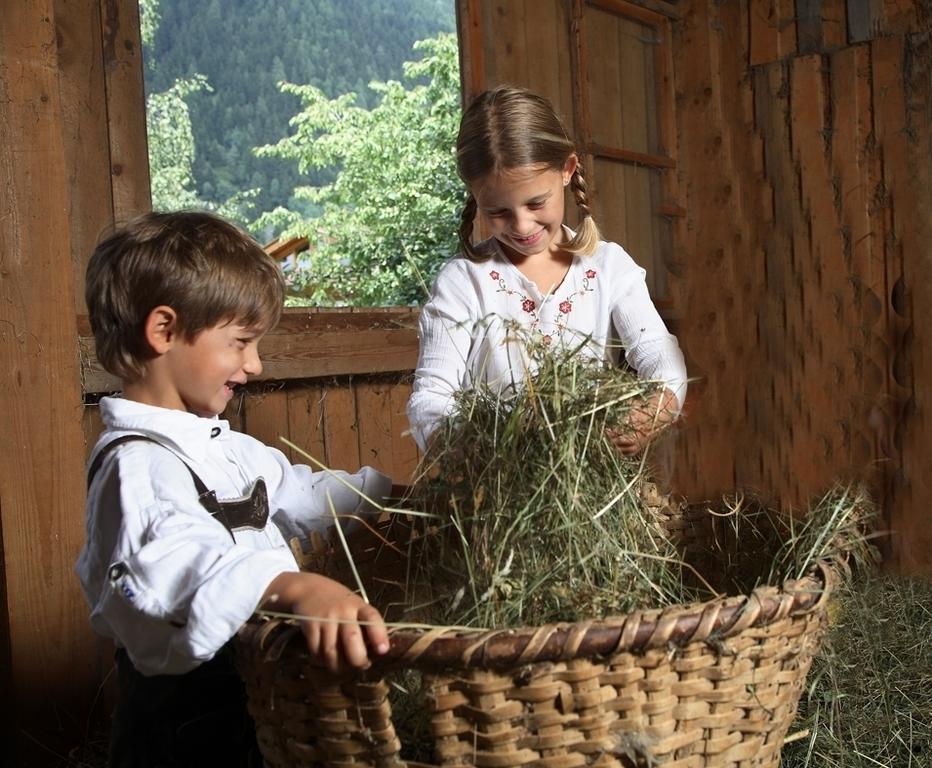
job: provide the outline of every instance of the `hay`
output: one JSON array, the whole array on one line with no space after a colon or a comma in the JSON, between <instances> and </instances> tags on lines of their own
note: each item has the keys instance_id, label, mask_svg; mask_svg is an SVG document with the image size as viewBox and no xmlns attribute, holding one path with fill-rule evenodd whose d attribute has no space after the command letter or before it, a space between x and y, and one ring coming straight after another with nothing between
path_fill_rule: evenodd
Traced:
<instances>
[{"instance_id":1,"label":"hay","mask_svg":"<svg viewBox=\"0 0 932 768\"><path fill-rule=\"evenodd\" d=\"M811 685L803 698L794 728L805 736L784 746L783 765L787 768L921 768L932 765L932 584L923 581L885 577L875 577L851 585L843 594L820 655L815 659L810 674Z\"/></svg>"},{"instance_id":2,"label":"hay","mask_svg":"<svg viewBox=\"0 0 932 768\"><path fill-rule=\"evenodd\" d=\"M440 512L410 549L406 590L409 616L440 625L500 628L580 621L707 599L722 594L745 594L761 584L776 584L805 575L821 559L872 561L873 552L863 533L876 512L866 492L857 486L836 486L801 515L775 512L759 499L739 497L711 506L704 517L714 528L713 542L720 551L691 553L663 526L674 501L657 493L647 460L622 456L606 436L606 429L624 428L634 409L643 409L662 384L639 380L629 371L581 357L578 349L556 350L524 340L523 348L532 376L504 393L483 384L458 392L454 411L436 436L429 467L422 472L407 503Z\"/></svg>"},{"instance_id":3,"label":"hay","mask_svg":"<svg viewBox=\"0 0 932 768\"><path fill-rule=\"evenodd\" d=\"M622 457L605 435L605 429L623 427L633 408L643 408L660 384L638 380L631 372L581 357L576 350L557 351L528 343L529 362L536 372L524 385L503 393L484 385L459 392L452 417L444 423L436 440L430 469L414 487L413 500L444 499L446 514L421 541L412 559L409 586L412 602L436 623L486 627L534 625L626 612L640 605L677 602L682 596L679 557L655 517L646 512L639 493L646 475L643 459Z\"/></svg>"}]
</instances>

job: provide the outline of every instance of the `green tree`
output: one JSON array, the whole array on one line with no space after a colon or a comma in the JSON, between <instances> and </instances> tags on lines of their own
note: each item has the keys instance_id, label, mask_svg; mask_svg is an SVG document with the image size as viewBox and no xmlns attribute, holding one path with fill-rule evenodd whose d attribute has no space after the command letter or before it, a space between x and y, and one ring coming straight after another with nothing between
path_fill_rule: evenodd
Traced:
<instances>
[{"instance_id":1,"label":"green tree","mask_svg":"<svg viewBox=\"0 0 932 768\"><path fill-rule=\"evenodd\" d=\"M316 86L281 83L282 90L300 97L304 109L291 120L293 135L257 150L258 155L296 160L301 173L330 168L337 169L333 181L322 186L298 188L294 196L323 212L313 219L294 209L279 208L259 218L257 226L272 226L287 236L307 236L312 244L309 252L288 275L291 292L288 303L366 306L408 304L420 302L441 263L457 249L456 233L465 193L455 171L455 140L460 114L458 52L456 36L447 33L415 43L414 50L423 52L421 60L405 62L403 71L410 88L396 81L370 83L370 88L382 98L371 110L358 106L354 92L329 99Z\"/></svg>"},{"instance_id":2,"label":"green tree","mask_svg":"<svg viewBox=\"0 0 932 768\"><path fill-rule=\"evenodd\" d=\"M202 200L196 192L193 170L195 155L195 143L188 102L189 95L212 90L205 76L196 73L192 77L176 79L165 91L148 94L146 100L147 133L150 171L150 185L153 210L168 211L189 208L211 209L229 218L242 221L247 218L252 199L259 193L256 189L246 190L232 195L219 205ZM158 0L139 0L142 37L145 48L150 50L159 22ZM146 60L151 68L152 59L150 55Z\"/></svg>"}]
</instances>

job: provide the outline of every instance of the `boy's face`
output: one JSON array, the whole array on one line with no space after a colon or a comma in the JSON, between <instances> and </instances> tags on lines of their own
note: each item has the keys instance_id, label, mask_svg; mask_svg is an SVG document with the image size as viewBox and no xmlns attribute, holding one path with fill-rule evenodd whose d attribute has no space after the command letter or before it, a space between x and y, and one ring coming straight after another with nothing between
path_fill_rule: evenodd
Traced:
<instances>
[{"instance_id":1,"label":"boy's face","mask_svg":"<svg viewBox=\"0 0 932 768\"><path fill-rule=\"evenodd\" d=\"M201 416L212 417L221 413L233 397L235 388L246 383L249 377L258 375L263 370L258 351L258 344L263 334L233 321L203 330L192 340L179 339L165 355L166 375L163 407L185 410Z\"/></svg>"}]
</instances>

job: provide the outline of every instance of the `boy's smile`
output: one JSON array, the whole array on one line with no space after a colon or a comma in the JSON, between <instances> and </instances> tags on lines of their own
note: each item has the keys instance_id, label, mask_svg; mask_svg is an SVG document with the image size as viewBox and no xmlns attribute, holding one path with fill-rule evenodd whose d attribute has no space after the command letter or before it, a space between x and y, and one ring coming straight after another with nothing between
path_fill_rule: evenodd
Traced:
<instances>
[{"instance_id":1,"label":"boy's smile","mask_svg":"<svg viewBox=\"0 0 932 768\"><path fill-rule=\"evenodd\" d=\"M148 320L147 337L157 356L148 362L144 378L124 386L124 395L137 401L160 407L186 411L205 417L215 417L225 409L237 388L263 371L257 348L263 332L234 321L223 322L199 332L193 339L184 338L177 330L177 316L172 308L163 306L153 310Z\"/></svg>"},{"instance_id":2,"label":"boy's smile","mask_svg":"<svg viewBox=\"0 0 932 768\"><path fill-rule=\"evenodd\" d=\"M230 323L218 325L200 332L193 341L179 340L166 355L168 365L170 386L166 394L177 398L176 404L164 407L178 407L201 416L213 417L221 413L232 398L237 387L246 383L250 377L261 373L262 367L258 352L258 342L262 335L239 324Z\"/></svg>"}]
</instances>

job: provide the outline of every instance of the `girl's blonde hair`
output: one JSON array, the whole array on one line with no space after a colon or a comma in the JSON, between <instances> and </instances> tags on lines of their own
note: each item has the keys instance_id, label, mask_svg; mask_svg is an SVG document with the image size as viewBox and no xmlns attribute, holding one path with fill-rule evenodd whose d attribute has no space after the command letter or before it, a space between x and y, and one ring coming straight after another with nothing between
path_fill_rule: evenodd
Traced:
<instances>
[{"instance_id":1,"label":"girl's blonde hair","mask_svg":"<svg viewBox=\"0 0 932 768\"><path fill-rule=\"evenodd\" d=\"M501 86L479 94L462 115L457 142L457 167L459 175L468 189L487 176L530 166L537 166L543 169L562 171L567 160L576 150L562 122L548 100L526 89L510 86ZM592 254L598 245L600 233L589 209L584 167L579 163L569 183L581 218L575 237L562 247L572 253ZM473 260L487 259L488 253L479 252L472 246L471 237L478 205L470 191L462 215L459 238L465 254Z\"/></svg>"}]
</instances>

